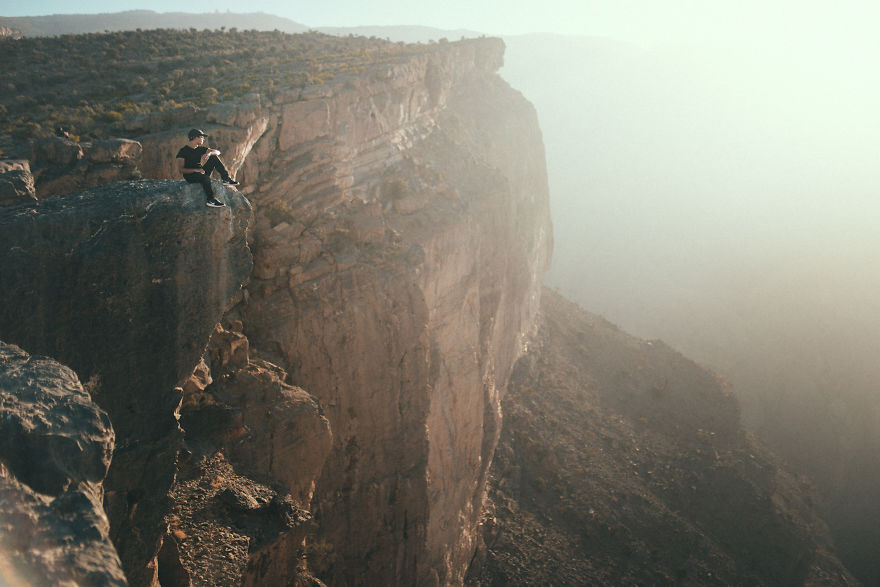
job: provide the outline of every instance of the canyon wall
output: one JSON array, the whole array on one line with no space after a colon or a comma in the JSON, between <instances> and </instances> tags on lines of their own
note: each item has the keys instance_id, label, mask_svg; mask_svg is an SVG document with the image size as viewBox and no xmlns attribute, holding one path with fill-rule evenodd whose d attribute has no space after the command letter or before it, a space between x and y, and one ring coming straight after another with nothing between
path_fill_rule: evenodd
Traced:
<instances>
[{"instance_id":1,"label":"canyon wall","mask_svg":"<svg viewBox=\"0 0 880 587\"><path fill-rule=\"evenodd\" d=\"M484 39L423 47L413 55L367 69L366 73L267 97L250 95L235 103L142 117L127 124L144 146L141 170L145 177L175 177L171 158L191 125L205 129L255 206L256 223L251 239L255 267L243 301L225 320L240 320L254 354L286 368L291 381L319 399L333 432L334 446L317 482L312 507L319 529L314 540L328 553L323 578L333 583L460 583L474 548L487 471L500 429L500 394L533 326L552 243L543 147L534 108L497 76L505 48L499 39Z\"/></svg>"},{"instance_id":2,"label":"canyon wall","mask_svg":"<svg viewBox=\"0 0 880 587\"><path fill-rule=\"evenodd\" d=\"M183 438L175 416L181 397L176 385L198 363L216 323L241 294L241 286L251 271L252 259L244 238L253 213L246 199L232 191L223 194L228 206L221 212L206 209L201 188L175 181L113 183L82 192L40 200L37 205L0 208L0 300L0 340L20 346L31 353L53 357L74 370L91 398L109 415L117 440L104 490L104 506L110 519L110 532L129 581L134 585L150 584L155 576L155 558L164 532L169 492L176 475L177 460Z\"/></svg>"},{"instance_id":3,"label":"canyon wall","mask_svg":"<svg viewBox=\"0 0 880 587\"><path fill-rule=\"evenodd\" d=\"M488 471L500 430L500 396L535 324L542 276L549 262L552 241L543 148L534 108L497 76L505 48L499 39L428 45L326 83L196 109L189 107L127 120L123 126L143 149L113 168L150 180L119 182L64 196L39 189L51 177L54 193L91 184L78 151L63 170L32 161L39 202L25 194L0 213L3 278L0 338L70 365L116 429L117 445L104 489L112 537L132 585L183 584L216 581L256 584L311 577L302 560L328 584L460 584L473 554ZM204 128L241 184L240 190L217 188L226 210L205 209L200 188L179 181L173 157L191 127ZM205 533L205 511L217 516Z\"/></svg>"},{"instance_id":4,"label":"canyon wall","mask_svg":"<svg viewBox=\"0 0 880 587\"><path fill-rule=\"evenodd\" d=\"M551 234L543 150L534 109L496 75L504 48L499 40L483 40L443 46L361 77L281 96L262 109L252 124L268 123L238 175L256 208L255 269L244 302L229 315L241 320L255 353L286 367L292 380L320 400L334 433L334 446L316 486L313 507L319 530L315 539L333 554L323 577L331 583L419 584L460 583L473 551L487 472L500 427L499 395L535 321L541 278L550 256Z\"/></svg>"}]
</instances>

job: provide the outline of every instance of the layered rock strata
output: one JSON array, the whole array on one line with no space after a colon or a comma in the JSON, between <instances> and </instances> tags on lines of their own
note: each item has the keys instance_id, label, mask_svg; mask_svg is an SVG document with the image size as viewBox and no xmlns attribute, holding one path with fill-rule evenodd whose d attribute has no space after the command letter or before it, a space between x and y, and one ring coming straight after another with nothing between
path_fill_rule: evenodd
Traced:
<instances>
[{"instance_id":1,"label":"layered rock strata","mask_svg":"<svg viewBox=\"0 0 880 587\"><path fill-rule=\"evenodd\" d=\"M328 582L459 583L473 550L486 473L499 431L499 394L533 324L539 298L539 285L550 256L551 236L543 147L533 107L498 77L504 44L495 38L431 46L360 75L300 89L279 91L273 98L250 96L234 104L146 116L129 124L145 147L141 168L146 177L177 177L170 158L191 125L205 129L255 206L254 271L245 301L227 317L240 320L258 355L286 368L290 380L318 398L333 429L334 445L316 486L313 503L319 530L314 542L325 545L337 562L324 572Z\"/></svg>"},{"instance_id":2,"label":"layered rock strata","mask_svg":"<svg viewBox=\"0 0 880 587\"><path fill-rule=\"evenodd\" d=\"M152 584L156 575L156 558L165 529L164 518L169 506L167 495L175 478L182 434L174 414L182 398L176 384L193 371L221 314L241 297L241 287L253 267L245 236L252 217L250 204L235 191L217 190L228 206L222 210L206 209L201 188L180 182L119 182L41 201L36 205L0 209L0 300L0 339L65 362L76 372L93 400L109 415L118 439L105 488L105 507L111 522L111 533L129 581L136 585Z\"/></svg>"},{"instance_id":3,"label":"layered rock strata","mask_svg":"<svg viewBox=\"0 0 880 587\"><path fill-rule=\"evenodd\" d=\"M305 559L322 578L334 584L460 584L475 545L488 468L499 433L501 392L534 324L551 238L543 149L534 109L496 75L504 49L500 40L486 39L427 47L354 77L209 108L151 115L129 123L144 151L138 165L146 177L178 179L173 157L190 126L204 127L255 206L255 223L247 238L256 256L249 287L239 292L251 269L245 236L250 209L237 191L217 188L228 209L205 210L200 188L177 181L114 184L0 211L0 263L2 267L0 337L63 360L79 374L92 397L109 413L120 439L107 482L106 504L115 543L130 582L139 585L225 580L255 585L292 576L308 581ZM229 562L221 575L198 571L212 562L190 538L199 516L177 509L202 487L204 510L222 518ZM220 314L238 301L215 336L238 341L226 353L235 358L245 334L252 345L245 361L229 365L202 353ZM184 407L182 421L191 452L181 452L185 435L174 416L183 395L191 392L207 402ZM73 170L86 155L60 145L50 156ZM272 536L244 531L257 518L266 520ZM302 510L310 498L315 522Z\"/></svg>"},{"instance_id":4,"label":"layered rock strata","mask_svg":"<svg viewBox=\"0 0 880 587\"><path fill-rule=\"evenodd\" d=\"M549 258L551 236L543 149L534 109L496 75L504 46L497 40L455 43L345 82L283 94L261 112L270 122L239 174L256 206L255 267L246 302L234 311L258 354L286 367L292 381L319 399L334 431L334 446L315 488L316 543L325 546L335 560L321 577L335 584L459 584L473 551L486 474L499 432L499 396L535 318L541 277Z\"/></svg>"}]
</instances>

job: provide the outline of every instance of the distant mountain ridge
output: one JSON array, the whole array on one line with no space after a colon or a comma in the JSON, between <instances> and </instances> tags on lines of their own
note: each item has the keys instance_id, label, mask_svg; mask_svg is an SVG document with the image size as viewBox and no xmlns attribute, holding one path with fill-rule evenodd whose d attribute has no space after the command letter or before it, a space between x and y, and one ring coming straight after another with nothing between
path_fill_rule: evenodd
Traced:
<instances>
[{"instance_id":1,"label":"distant mountain ridge","mask_svg":"<svg viewBox=\"0 0 880 587\"><path fill-rule=\"evenodd\" d=\"M448 30L416 25L337 27L329 26L313 27L282 17L261 12L243 14L228 12L198 13L176 12L161 13L149 10L131 10L114 13L88 14L59 14L19 17L0 17L0 34L12 36L37 37L70 34L83 34L110 31L165 29L204 29L237 28L241 30L276 30L293 34L314 30L337 36L351 35L384 38L407 43L426 42L443 38L455 40L485 36L483 32L461 29Z\"/></svg>"},{"instance_id":2,"label":"distant mountain ridge","mask_svg":"<svg viewBox=\"0 0 880 587\"><path fill-rule=\"evenodd\" d=\"M369 26L347 27L318 27L317 30L326 34L341 36L352 34L360 36L387 38L393 41L398 41L410 43L423 42L445 38L451 41L463 38L472 38L486 35L482 32L465 29L448 30L425 26L411 25L401 25L397 26Z\"/></svg>"},{"instance_id":3,"label":"distant mountain ridge","mask_svg":"<svg viewBox=\"0 0 880 587\"><path fill-rule=\"evenodd\" d=\"M20 31L23 36L49 36L65 34L80 34L109 31L164 28L177 29L195 28L202 29L237 28L243 30L277 30L288 33L298 33L308 31L309 27L289 19L261 12L243 14L226 12L204 13L200 14L180 12L163 13L147 10L134 10L115 13L87 14L57 14L41 16L13 17L0 17L0 26L6 27Z\"/></svg>"}]
</instances>

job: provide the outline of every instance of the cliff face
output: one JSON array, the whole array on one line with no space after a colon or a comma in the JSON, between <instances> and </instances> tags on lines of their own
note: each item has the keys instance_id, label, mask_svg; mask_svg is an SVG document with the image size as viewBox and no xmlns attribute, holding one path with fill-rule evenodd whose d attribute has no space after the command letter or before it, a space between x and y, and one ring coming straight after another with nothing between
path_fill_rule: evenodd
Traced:
<instances>
[{"instance_id":1,"label":"cliff face","mask_svg":"<svg viewBox=\"0 0 880 587\"><path fill-rule=\"evenodd\" d=\"M183 109L124 122L144 151L115 167L161 181L121 182L0 210L1 338L71 365L112 422L119 440L105 487L111 533L129 581L134 585L233 582L264 584L310 577L301 563L308 516L316 521L304 553L313 570L332 584L460 584L473 553L488 468L500 431L500 394L533 326L552 242L543 149L533 107L497 77L504 44L492 39L431 46L349 78L266 97L254 96L202 110ZM226 210L205 209L200 188L179 182L172 158L193 125L207 129L254 208L235 190L220 190ZM91 182L84 153L41 172L35 160L38 190L49 177L60 191Z\"/></svg>"},{"instance_id":2,"label":"cliff face","mask_svg":"<svg viewBox=\"0 0 880 587\"><path fill-rule=\"evenodd\" d=\"M111 522L111 534L130 582L147 585L156 571L152 562L164 532L167 495L176 474L176 458L183 439L174 414L181 400L175 384L193 371L221 314L238 299L253 262L244 239L252 211L247 201L233 191L223 194L229 206L221 212L206 209L201 189L178 182L135 182L110 184L89 191L50 198L34 206L0 209L0 300L0 339L36 353L57 358L76 372L92 399L108 413L118 439L105 488L105 506Z\"/></svg>"},{"instance_id":3,"label":"cliff face","mask_svg":"<svg viewBox=\"0 0 880 587\"><path fill-rule=\"evenodd\" d=\"M460 582L474 547L477 521L500 420L499 394L533 324L539 298L539 284L550 257L551 233L543 149L534 109L497 76L504 44L492 39L437 46L356 77L277 95L272 101L258 95L199 111L186 110L136 119L128 123L145 147L140 169L146 177L176 177L170 158L189 126L204 126L255 207L254 272L244 300L226 319L240 321L255 353L284 367L293 381L320 400L333 432L334 445L317 483L312 504L319 528L317 542L327 554L324 577L332 582L425 583Z\"/></svg>"},{"instance_id":4,"label":"cliff face","mask_svg":"<svg viewBox=\"0 0 880 587\"><path fill-rule=\"evenodd\" d=\"M317 541L328 546L333 560L323 577L335 583L427 584L460 582L474 548L476 525L499 423L499 393L535 319L541 277L549 258L551 234L543 150L533 108L495 75L504 47L496 40L456 44L347 82L282 97L260 113L269 123L239 175L256 207L255 267L246 302L234 311L256 351L286 367L292 380L319 398L334 432L334 446L317 484L313 505L320 529Z\"/></svg>"}]
</instances>

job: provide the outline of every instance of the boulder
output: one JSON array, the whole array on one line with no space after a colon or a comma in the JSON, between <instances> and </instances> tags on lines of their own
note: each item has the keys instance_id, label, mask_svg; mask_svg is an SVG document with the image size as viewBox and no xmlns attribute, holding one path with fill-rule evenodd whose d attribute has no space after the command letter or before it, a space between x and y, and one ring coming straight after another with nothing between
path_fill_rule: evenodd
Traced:
<instances>
[{"instance_id":1,"label":"boulder","mask_svg":"<svg viewBox=\"0 0 880 587\"><path fill-rule=\"evenodd\" d=\"M138 141L122 138L112 138L82 144L84 155L89 162L94 163L131 162L136 162L141 156L143 149L142 145Z\"/></svg>"},{"instance_id":2,"label":"boulder","mask_svg":"<svg viewBox=\"0 0 880 587\"><path fill-rule=\"evenodd\" d=\"M34 186L34 180L28 160L0 160L0 206L7 206L27 202L32 202L37 198Z\"/></svg>"},{"instance_id":3,"label":"boulder","mask_svg":"<svg viewBox=\"0 0 880 587\"><path fill-rule=\"evenodd\" d=\"M0 544L9 566L4 565L4 578L14 584L64 584L118 586L127 584L118 555L109 537L109 524L101 504L102 484L108 469L114 444L114 433L107 414L92 402L73 371L49 358L31 356L17 346L0 342L0 459L4 464L0 471Z\"/></svg>"},{"instance_id":4,"label":"boulder","mask_svg":"<svg viewBox=\"0 0 880 587\"><path fill-rule=\"evenodd\" d=\"M138 165L143 149L139 142L122 138L114 138L79 144L62 137L53 137L36 143L34 149L34 180L36 197L41 198L68 193L112 182L141 178Z\"/></svg>"},{"instance_id":5,"label":"boulder","mask_svg":"<svg viewBox=\"0 0 880 587\"><path fill-rule=\"evenodd\" d=\"M285 383L282 378L287 375L269 362L254 360L223 381L215 384L213 391L218 400L241 410L243 424L248 433L229 445L230 456L237 462L246 464L248 470L263 478L274 478L302 504L309 504L319 475L332 446L332 436L329 423L316 399L302 389Z\"/></svg>"},{"instance_id":6,"label":"boulder","mask_svg":"<svg viewBox=\"0 0 880 587\"><path fill-rule=\"evenodd\" d=\"M34 145L34 160L36 163L62 166L68 166L72 164L83 157L83 149L79 144L68 138L56 136L39 140Z\"/></svg>"}]
</instances>

